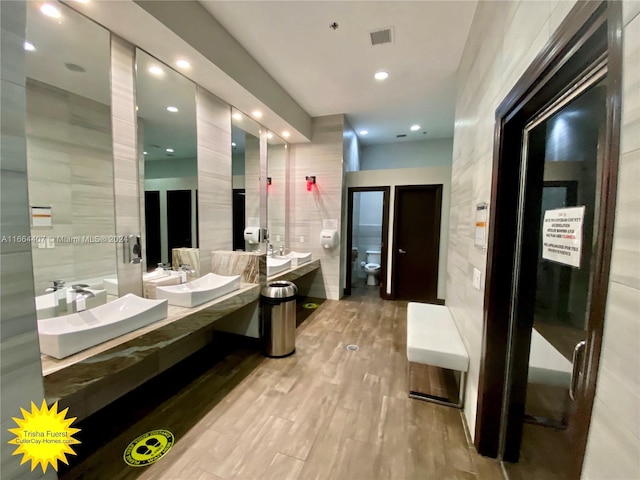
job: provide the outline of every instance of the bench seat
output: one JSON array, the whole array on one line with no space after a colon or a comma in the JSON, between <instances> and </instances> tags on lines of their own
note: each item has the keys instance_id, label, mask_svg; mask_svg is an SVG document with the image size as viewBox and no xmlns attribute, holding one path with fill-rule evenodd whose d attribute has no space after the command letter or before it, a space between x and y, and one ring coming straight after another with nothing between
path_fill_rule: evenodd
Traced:
<instances>
[{"instance_id":1,"label":"bench seat","mask_svg":"<svg viewBox=\"0 0 640 480\"><path fill-rule=\"evenodd\" d=\"M410 302L407 308L407 357L411 368L411 363L417 363L461 372L460 384L458 395L458 402L454 403L425 393L415 391L410 388L410 397L458 407L462 408L466 376L469 366L469 357L453 319L447 307L442 305L438 305Z\"/></svg>"}]
</instances>

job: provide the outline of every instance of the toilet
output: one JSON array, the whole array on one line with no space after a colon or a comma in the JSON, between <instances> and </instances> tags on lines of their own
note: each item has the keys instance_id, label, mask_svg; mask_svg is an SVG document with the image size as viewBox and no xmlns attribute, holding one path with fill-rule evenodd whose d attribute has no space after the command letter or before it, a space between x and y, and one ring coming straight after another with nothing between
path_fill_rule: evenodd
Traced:
<instances>
[{"instance_id":1,"label":"toilet","mask_svg":"<svg viewBox=\"0 0 640 480\"><path fill-rule=\"evenodd\" d=\"M363 262L363 266L364 270L367 274L367 285L378 285L378 276L380 271L381 265L381 251L377 250L366 250L367 258L367 262Z\"/></svg>"}]
</instances>

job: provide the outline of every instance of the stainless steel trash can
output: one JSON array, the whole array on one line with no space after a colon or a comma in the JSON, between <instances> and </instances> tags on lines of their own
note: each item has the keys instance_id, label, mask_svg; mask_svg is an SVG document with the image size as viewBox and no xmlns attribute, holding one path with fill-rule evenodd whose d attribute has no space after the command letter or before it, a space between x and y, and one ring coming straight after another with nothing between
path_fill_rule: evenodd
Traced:
<instances>
[{"instance_id":1,"label":"stainless steel trash can","mask_svg":"<svg viewBox=\"0 0 640 480\"><path fill-rule=\"evenodd\" d=\"M265 355L276 358L289 356L295 352L296 316L296 302L297 286L291 282L285 281L274 281L268 283L261 291L261 306L260 331Z\"/></svg>"}]
</instances>

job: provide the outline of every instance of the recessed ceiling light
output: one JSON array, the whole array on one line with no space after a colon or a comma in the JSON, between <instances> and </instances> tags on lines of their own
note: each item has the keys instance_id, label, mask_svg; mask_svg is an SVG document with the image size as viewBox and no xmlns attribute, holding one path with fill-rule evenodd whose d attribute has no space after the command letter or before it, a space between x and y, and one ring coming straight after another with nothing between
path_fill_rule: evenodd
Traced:
<instances>
[{"instance_id":1,"label":"recessed ceiling light","mask_svg":"<svg viewBox=\"0 0 640 480\"><path fill-rule=\"evenodd\" d=\"M61 17L61 13L59 9L55 6L51 4L47 3L45 3L40 7L40 11L44 14L50 17L58 19Z\"/></svg>"},{"instance_id":2,"label":"recessed ceiling light","mask_svg":"<svg viewBox=\"0 0 640 480\"><path fill-rule=\"evenodd\" d=\"M366 130L361 130L359 133L364 136L368 134L369 132Z\"/></svg>"},{"instance_id":3,"label":"recessed ceiling light","mask_svg":"<svg viewBox=\"0 0 640 480\"><path fill-rule=\"evenodd\" d=\"M274 138L273 137L273 134L270 132L267 133L267 138L270 139Z\"/></svg>"},{"instance_id":4,"label":"recessed ceiling light","mask_svg":"<svg viewBox=\"0 0 640 480\"><path fill-rule=\"evenodd\" d=\"M177 107L173 106L169 106L165 109L168 109L166 110L172 113L175 113L179 111Z\"/></svg>"},{"instance_id":5,"label":"recessed ceiling light","mask_svg":"<svg viewBox=\"0 0 640 480\"><path fill-rule=\"evenodd\" d=\"M171 148L167 148L166 151L166 152L171 153L175 152L173 151L175 150Z\"/></svg>"},{"instance_id":6,"label":"recessed ceiling light","mask_svg":"<svg viewBox=\"0 0 640 480\"><path fill-rule=\"evenodd\" d=\"M283 131L282 134L282 135L284 138L288 138L290 135L291 134L287 131Z\"/></svg>"},{"instance_id":7,"label":"recessed ceiling light","mask_svg":"<svg viewBox=\"0 0 640 480\"><path fill-rule=\"evenodd\" d=\"M34 51L36 50L34 45L29 42L25 41L23 47L24 45L24 50L29 51Z\"/></svg>"},{"instance_id":8,"label":"recessed ceiling light","mask_svg":"<svg viewBox=\"0 0 640 480\"><path fill-rule=\"evenodd\" d=\"M152 66L148 68L149 73L150 73L157 76L163 74L163 69L157 66Z\"/></svg>"},{"instance_id":9,"label":"recessed ceiling light","mask_svg":"<svg viewBox=\"0 0 640 480\"><path fill-rule=\"evenodd\" d=\"M262 116L262 112L258 110L256 110L252 112L252 115L256 118L261 118Z\"/></svg>"},{"instance_id":10,"label":"recessed ceiling light","mask_svg":"<svg viewBox=\"0 0 640 480\"><path fill-rule=\"evenodd\" d=\"M147 151L143 151L143 155L147 155L149 153Z\"/></svg>"},{"instance_id":11,"label":"recessed ceiling light","mask_svg":"<svg viewBox=\"0 0 640 480\"><path fill-rule=\"evenodd\" d=\"M386 79L389 77L389 73L385 71L379 71L374 74L374 78L377 80L381 81Z\"/></svg>"},{"instance_id":12,"label":"recessed ceiling light","mask_svg":"<svg viewBox=\"0 0 640 480\"><path fill-rule=\"evenodd\" d=\"M78 3L80 3L84 4L89 3L89 0L74 0Z\"/></svg>"},{"instance_id":13,"label":"recessed ceiling light","mask_svg":"<svg viewBox=\"0 0 640 480\"><path fill-rule=\"evenodd\" d=\"M411 132L412 131L416 131L420 129L420 125L415 124L410 127Z\"/></svg>"},{"instance_id":14,"label":"recessed ceiling light","mask_svg":"<svg viewBox=\"0 0 640 480\"><path fill-rule=\"evenodd\" d=\"M236 143L234 142L231 143L232 147L236 147Z\"/></svg>"},{"instance_id":15,"label":"recessed ceiling light","mask_svg":"<svg viewBox=\"0 0 640 480\"><path fill-rule=\"evenodd\" d=\"M182 59L180 59L176 61L176 65L180 68L190 68L191 66L189 61Z\"/></svg>"},{"instance_id":16,"label":"recessed ceiling light","mask_svg":"<svg viewBox=\"0 0 640 480\"><path fill-rule=\"evenodd\" d=\"M241 114L236 112L237 113L233 113L232 117L234 118L232 119L240 120L242 119L242 115Z\"/></svg>"}]
</instances>

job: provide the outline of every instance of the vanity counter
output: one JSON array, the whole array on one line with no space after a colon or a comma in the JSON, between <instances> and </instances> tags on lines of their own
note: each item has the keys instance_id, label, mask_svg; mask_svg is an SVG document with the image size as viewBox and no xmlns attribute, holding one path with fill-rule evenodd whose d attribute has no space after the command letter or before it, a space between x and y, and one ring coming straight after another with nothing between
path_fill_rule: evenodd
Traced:
<instances>
[{"instance_id":1,"label":"vanity counter","mask_svg":"<svg viewBox=\"0 0 640 480\"><path fill-rule=\"evenodd\" d=\"M180 307L169 305L167 318L142 328L60 360L45 355L41 356L46 400L50 403L60 400L62 406L69 406L72 415L82 419L177 363L204 346L211 340L214 322L260 299L260 284L242 284L238 290L193 308Z\"/></svg>"},{"instance_id":2,"label":"vanity counter","mask_svg":"<svg viewBox=\"0 0 640 480\"><path fill-rule=\"evenodd\" d=\"M312 260L301 265L293 267L289 269L271 276L267 278L267 282L278 281L295 281L301 277L317 270L320 268L320 259L315 259L317 260Z\"/></svg>"}]
</instances>

